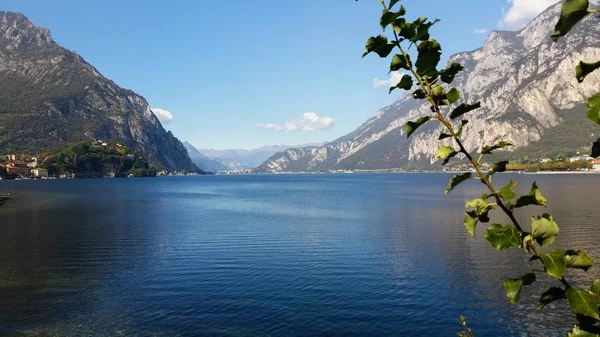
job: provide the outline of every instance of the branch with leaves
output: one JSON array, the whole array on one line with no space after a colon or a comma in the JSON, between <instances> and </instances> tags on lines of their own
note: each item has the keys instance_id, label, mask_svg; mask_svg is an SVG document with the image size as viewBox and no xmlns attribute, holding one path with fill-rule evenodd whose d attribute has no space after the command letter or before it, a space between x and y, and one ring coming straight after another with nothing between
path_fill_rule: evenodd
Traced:
<instances>
[{"instance_id":1,"label":"branch with leaves","mask_svg":"<svg viewBox=\"0 0 600 337\"><path fill-rule=\"evenodd\" d=\"M441 44L430 36L429 29L440 20L429 21L422 17L412 21L406 20L406 10L403 5L394 10L399 0L380 0L383 6L380 25L384 32L391 26L391 38L383 34L369 38L363 56L374 53L383 58L391 57L390 71L405 71L398 84L390 88L390 94L397 89L411 91L414 99L427 101L432 114L407 123L404 130L408 138L422 125L434 121L440 122L444 130L438 138L447 145L440 146L435 155L445 164L460 155L470 162L474 171L455 175L449 181L448 194L460 184L471 179L479 180L488 191L480 197L466 203L464 226L474 238L477 224L490 222L489 212L497 207L511 219L509 224L493 224L486 229L485 238L493 248L501 251L512 248L520 248L531 255L531 260L540 261L546 273L557 280L557 286L550 288L539 297L538 310L554 301L566 299L572 311L576 314L580 324L568 335L584 337L598 336L600 320L599 311L600 289L600 279L587 289L575 289L566 279L565 274L570 267L586 271L592 267L592 261L585 252L578 250L562 250L542 251L553 243L559 233L559 227L552 216L545 213L537 217L532 217L528 230L517 220L515 213L519 208L530 206L546 206L547 202L534 181L529 194L518 197L513 188L517 185L514 181L498 189L491 183L494 174L506 171L507 161L495 162L490 171L484 172L481 165L485 156L512 145L505 141L482 147L477 155L470 152L462 142L462 135L468 124L467 114L481 107L480 102L461 102L461 92L451 85L455 78L464 68L459 63L452 63L442 70L438 69L441 58ZM511 305L519 302L522 289L536 282L536 271L517 278L504 280L504 288ZM564 4L563 15L553 38L566 34L574 24L584 16L583 12L571 10L573 3L588 1L568 0ZM578 75L585 77L591 66L585 64L578 66ZM598 94L598 103L595 111L600 113L600 94ZM469 328L464 335L473 337L473 333ZM408 52L414 46L417 52ZM600 62L592 66L600 68ZM596 115L600 124L600 115Z\"/></svg>"}]
</instances>

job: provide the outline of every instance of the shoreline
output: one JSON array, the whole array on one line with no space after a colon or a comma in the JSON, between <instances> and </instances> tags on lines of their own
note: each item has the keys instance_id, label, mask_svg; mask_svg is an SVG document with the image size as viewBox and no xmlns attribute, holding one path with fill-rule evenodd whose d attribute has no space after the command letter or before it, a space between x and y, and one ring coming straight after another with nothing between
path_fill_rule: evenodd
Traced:
<instances>
[{"instance_id":1,"label":"shoreline","mask_svg":"<svg viewBox=\"0 0 600 337\"><path fill-rule=\"evenodd\" d=\"M541 171L537 172L524 172L524 174L536 174L547 175L566 174L571 174L578 175L576 174L591 175L600 174L600 171Z\"/></svg>"}]
</instances>

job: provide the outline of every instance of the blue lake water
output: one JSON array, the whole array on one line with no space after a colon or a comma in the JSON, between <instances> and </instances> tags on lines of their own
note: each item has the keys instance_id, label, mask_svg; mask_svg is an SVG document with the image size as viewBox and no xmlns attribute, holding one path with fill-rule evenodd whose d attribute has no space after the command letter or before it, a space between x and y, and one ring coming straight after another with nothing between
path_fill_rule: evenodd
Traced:
<instances>
[{"instance_id":1,"label":"blue lake water","mask_svg":"<svg viewBox=\"0 0 600 337\"><path fill-rule=\"evenodd\" d=\"M344 175L275 175L172 177L144 179L43 181L0 181L0 192L13 191L14 198L0 209L0 336L457 336L460 315L465 315L477 336L562 336L575 323L564 302L550 305L557 310L534 311L540 293L557 282L541 274L535 285L524 289L520 305L510 308L501 284L506 277L516 278L532 269L541 270L539 263L530 263L522 249L497 252L482 238L486 226L479 226L476 240L470 237L462 225L464 202L484 193L482 184L472 182L460 187L448 197L443 194L449 176L444 174L352 174ZM528 192L532 180L537 180L550 205L518 212L525 223L530 215L552 212L562 229L555 247L585 249L594 260L600 262L600 210L599 205L600 175L504 175L497 178L501 184L515 178L520 193ZM589 272L569 271L572 283L586 285L600 276L600 268L594 267ZM492 216L500 222L506 220L499 213Z\"/></svg>"}]
</instances>

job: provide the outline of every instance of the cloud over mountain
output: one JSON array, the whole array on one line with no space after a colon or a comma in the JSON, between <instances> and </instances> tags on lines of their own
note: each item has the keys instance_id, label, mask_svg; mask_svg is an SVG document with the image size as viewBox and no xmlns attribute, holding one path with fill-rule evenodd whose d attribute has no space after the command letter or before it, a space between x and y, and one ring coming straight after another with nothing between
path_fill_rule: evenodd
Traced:
<instances>
[{"instance_id":1,"label":"cloud over mountain","mask_svg":"<svg viewBox=\"0 0 600 337\"><path fill-rule=\"evenodd\" d=\"M304 114L291 121L286 121L283 125L271 123L260 123L256 124L256 127L268 129L276 131L281 131L292 132L297 131L306 132L323 131L331 129L334 125L334 120L330 117L320 117L314 112L305 112Z\"/></svg>"},{"instance_id":2,"label":"cloud over mountain","mask_svg":"<svg viewBox=\"0 0 600 337\"><path fill-rule=\"evenodd\" d=\"M400 81L402 77L404 74L400 72L395 71L390 73L390 75L389 79L381 79L378 77L374 79L373 80L373 86L374 88L378 88L383 86L390 87L397 85Z\"/></svg>"},{"instance_id":3,"label":"cloud over mountain","mask_svg":"<svg viewBox=\"0 0 600 337\"><path fill-rule=\"evenodd\" d=\"M557 0L508 0L510 7L504 14L500 24L501 28L518 29L522 28L535 17L547 8L560 1Z\"/></svg>"},{"instance_id":4,"label":"cloud over mountain","mask_svg":"<svg viewBox=\"0 0 600 337\"><path fill-rule=\"evenodd\" d=\"M163 125L171 123L174 119L174 117L170 111L160 108L153 108L151 109L155 115Z\"/></svg>"}]
</instances>

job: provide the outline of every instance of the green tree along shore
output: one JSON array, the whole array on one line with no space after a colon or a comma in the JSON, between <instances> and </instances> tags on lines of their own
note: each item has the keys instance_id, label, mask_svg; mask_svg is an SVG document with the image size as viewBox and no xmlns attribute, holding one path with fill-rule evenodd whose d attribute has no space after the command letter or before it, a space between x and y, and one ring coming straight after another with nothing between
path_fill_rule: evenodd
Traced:
<instances>
[{"instance_id":1,"label":"green tree along shore","mask_svg":"<svg viewBox=\"0 0 600 337\"><path fill-rule=\"evenodd\" d=\"M43 160L40 166L48 170L50 175L55 174L55 175L72 173L76 177L125 177L129 176L140 177L149 177L156 176L156 170L150 166L148 162L145 158L126 147L119 144L107 143L104 145L94 142L81 142L51 151L45 155Z\"/></svg>"},{"instance_id":2,"label":"green tree along shore","mask_svg":"<svg viewBox=\"0 0 600 337\"><path fill-rule=\"evenodd\" d=\"M120 144L112 143L102 143L94 141L92 142L81 142L57 148L41 154L39 167L46 169L50 176L68 175L77 178L101 178L124 177L132 176L135 177L152 177L156 176L156 171L143 156ZM6 171L3 166L0 169L0 175L7 175Z\"/></svg>"}]
</instances>

